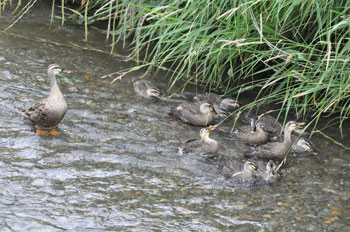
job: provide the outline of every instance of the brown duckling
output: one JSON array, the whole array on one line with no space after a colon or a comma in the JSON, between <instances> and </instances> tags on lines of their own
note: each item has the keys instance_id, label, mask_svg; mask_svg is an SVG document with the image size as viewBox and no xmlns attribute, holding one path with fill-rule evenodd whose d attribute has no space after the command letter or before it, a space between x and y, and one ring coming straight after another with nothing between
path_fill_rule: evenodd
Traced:
<instances>
[{"instance_id":1,"label":"brown duckling","mask_svg":"<svg viewBox=\"0 0 350 232\"><path fill-rule=\"evenodd\" d=\"M235 99L227 97L226 98L217 94L213 93L199 94L195 94L187 92L184 92L181 96L186 99L193 102L206 102L213 105L214 109L217 113L218 115L222 116L226 115L234 109L239 107L241 105Z\"/></svg>"},{"instance_id":2,"label":"brown duckling","mask_svg":"<svg viewBox=\"0 0 350 232\"><path fill-rule=\"evenodd\" d=\"M276 163L271 160L270 159L267 163L262 161L256 161L256 163L258 167L258 172L257 176L261 181L266 182L273 182L271 181L275 180L276 174L275 176Z\"/></svg>"},{"instance_id":3,"label":"brown duckling","mask_svg":"<svg viewBox=\"0 0 350 232\"><path fill-rule=\"evenodd\" d=\"M42 134L47 135L49 134L56 135L55 127L59 124L64 117L67 111L68 107L63 95L58 86L56 80L56 75L60 73L70 73L70 71L64 70L55 64L48 65L48 76L50 80L51 86L50 92L48 97L37 102L33 106L28 109L24 111L24 116L36 124L36 134ZM41 127L51 128L50 132L39 129Z\"/></svg>"},{"instance_id":4,"label":"brown duckling","mask_svg":"<svg viewBox=\"0 0 350 232\"><path fill-rule=\"evenodd\" d=\"M255 163L251 161L246 161L243 166L243 168L239 169L236 164L232 162L228 162L223 168L223 174L226 178L230 178L236 182L249 182L254 181L255 178L258 173L257 171L257 167Z\"/></svg>"},{"instance_id":5,"label":"brown duckling","mask_svg":"<svg viewBox=\"0 0 350 232\"><path fill-rule=\"evenodd\" d=\"M292 135L292 139L293 143L292 147L291 152L299 154L312 154L317 155L318 153L315 149L311 141L307 139L302 137L298 138L297 136Z\"/></svg>"},{"instance_id":6,"label":"brown duckling","mask_svg":"<svg viewBox=\"0 0 350 232\"><path fill-rule=\"evenodd\" d=\"M280 133L282 130L282 124L279 123L276 118L268 114L261 116L259 119L260 124L264 129L267 132L274 135L280 134ZM250 119L252 118L256 118L258 117L252 114L245 114L243 120L248 121L252 120Z\"/></svg>"},{"instance_id":7,"label":"brown duckling","mask_svg":"<svg viewBox=\"0 0 350 232\"><path fill-rule=\"evenodd\" d=\"M247 156L250 156L263 159L270 159L277 160L281 161L290 149L293 143L291 138L291 134L294 129L298 128L304 124L305 123L299 123L292 121L290 121L286 123L284 130L284 138L283 142L272 142L259 146L253 151L249 153L246 153Z\"/></svg>"},{"instance_id":8,"label":"brown duckling","mask_svg":"<svg viewBox=\"0 0 350 232\"><path fill-rule=\"evenodd\" d=\"M264 131L261 127L260 123L253 118L251 118L250 121L250 126L243 126L233 131L231 130L232 129L227 127L219 128L219 132L220 131L227 135L227 136L236 138L245 143L252 145L256 145L266 143L268 139L268 133Z\"/></svg>"},{"instance_id":9,"label":"brown duckling","mask_svg":"<svg viewBox=\"0 0 350 232\"><path fill-rule=\"evenodd\" d=\"M207 154L214 153L218 150L218 142L215 140L210 138L209 135L212 130L216 128L216 126L214 126L210 125L210 126L206 128L202 128L200 131L200 138L189 140L184 143L181 149L182 153Z\"/></svg>"},{"instance_id":10,"label":"brown duckling","mask_svg":"<svg viewBox=\"0 0 350 232\"><path fill-rule=\"evenodd\" d=\"M179 105L171 110L172 115L186 123L188 123L194 125L202 126L206 126L210 125L213 121L215 116L215 113L212 106L208 103L204 102L205 103L184 102Z\"/></svg>"},{"instance_id":11,"label":"brown duckling","mask_svg":"<svg viewBox=\"0 0 350 232\"><path fill-rule=\"evenodd\" d=\"M160 90L151 83L150 81L135 77L132 77L133 87L134 85L134 90L137 96L142 97L146 99L151 99L160 98Z\"/></svg>"}]
</instances>

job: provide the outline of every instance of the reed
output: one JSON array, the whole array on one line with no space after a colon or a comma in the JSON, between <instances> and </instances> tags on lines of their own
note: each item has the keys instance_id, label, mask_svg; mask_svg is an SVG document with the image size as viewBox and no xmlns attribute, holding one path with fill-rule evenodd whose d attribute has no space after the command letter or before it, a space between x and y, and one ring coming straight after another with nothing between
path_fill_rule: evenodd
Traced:
<instances>
[{"instance_id":1,"label":"reed","mask_svg":"<svg viewBox=\"0 0 350 232\"><path fill-rule=\"evenodd\" d=\"M316 124L321 116L333 115L331 123L337 120L342 128L342 123L350 116L350 80L349 75L350 21L348 16L350 12L350 2L341 0L331 1L297 1L293 0L253 1L232 0L216 1L135 1L107 1L96 11L103 17L119 21L112 28L108 28L107 32L115 32L119 39L125 41L128 37L133 43L132 55L141 63L155 69L166 66L171 67L170 88L180 81L185 85L191 82L204 86L207 91L220 91L227 95L233 95L253 89L259 90L253 105L258 106L271 102L280 103L281 111L287 113L292 112L301 118L312 117Z\"/></svg>"}]
</instances>

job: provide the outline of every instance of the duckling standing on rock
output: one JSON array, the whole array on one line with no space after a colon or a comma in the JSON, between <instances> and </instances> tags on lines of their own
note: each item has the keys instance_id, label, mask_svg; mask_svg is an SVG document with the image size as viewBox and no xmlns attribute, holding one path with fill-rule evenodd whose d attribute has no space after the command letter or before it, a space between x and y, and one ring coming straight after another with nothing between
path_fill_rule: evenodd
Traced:
<instances>
[{"instance_id":1,"label":"duckling standing on rock","mask_svg":"<svg viewBox=\"0 0 350 232\"><path fill-rule=\"evenodd\" d=\"M268 134L261 128L260 123L253 118L250 118L251 122L250 126L243 126L233 131L229 128L227 127L219 128L219 130L230 137L232 137L236 138L245 143L252 145L256 145L266 143L268 139Z\"/></svg>"},{"instance_id":2,"label":"duckling standing on rock","mask_svg":"<svg viewBox=\"0 0 350 232\"><path fill-rule=\"evenodd\" d=\"M291 139L291 134L294 129L298 128L304 124L305 123L299 123L292 121L290 121L286 123L284 130L284 138L283 142L271 142L258 147L253 151L250 153L246 154L246 156L249 156L264 159L271 159L281 161L290 149L293 143Z\"/></svg>"},{"instance_id":3,"label":"duckling standing on rock","mask_svg":"<svg viewBox=\"0 0 350 232\"><path fill-rule=\"evenodd\" d=\"M149 99L160 98L160 90L156 87L149 81L140 78L134 77L132 77L133 87L134 85L134 90L137 96L142 97L146 99Z\"/></svg>"},{"instance_id":4,"label":"duckling standing on rock","mask_svg":"<svg viewBox=\"0 0 350 232\"><path fill-rule=\"evenodd\" d=\"M172 108L171 113L172 115L186 123L187 123L200 126L206 126L212 123L214 119L215 115L215 113L212 106L208 103L194 103L186 102L181 104L175 108Z\"/></svg>"},{"instance_id":5,"label":"duckling standing on rock","mask_svg":"<svg viewBox=\"0 0 350 232\"><path fill-rule=\"evenodd\" d=\"M216 126L211 126L211 125L207 128L202 128L200 131L200 138L189 140L185 142L181 149L182 153L186 153L203 154L215 153L218 149L218 143L216 140L209 138L209 134L212 130L216 128Z\"/></svg>"},{"instance_id":6,"label":"duckling standing on rock","mask_svg":"<svg viewBox=\"0 0 350 232\"><path fill-rule=\"evenodd\" d=\"M49 135L47 134L56 135L55 128L63 118L67 112L68 106L61 91L60 90L56 82L56 75L59 73L70 73L70 71L62 70L59 66L55 64L48 65L48 76L51 82L51 86L50 93L48 97L39 101L31 107L24 111L24 116L36 124L36 133L39 134ZM51 128L50 132L45 130L41 130L40 127L44 127Z\"/></svg>"}]
</instances>

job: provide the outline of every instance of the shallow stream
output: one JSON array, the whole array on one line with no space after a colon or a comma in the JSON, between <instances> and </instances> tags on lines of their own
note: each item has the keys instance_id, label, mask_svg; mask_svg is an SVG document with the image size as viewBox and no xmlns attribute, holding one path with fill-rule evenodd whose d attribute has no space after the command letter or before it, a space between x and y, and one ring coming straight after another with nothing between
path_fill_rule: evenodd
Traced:
<instances>
[{"instance_id":1,"label":"shallow stream","mask_svg":"<svg viewBox=\"0 0 350 232\"><path fill-rule=\"evenodd\" d=\"M83 42L84 31L82 26L62 26L56 21L49 30L50 1L41 1L30 13L9 31L0 36L0 231L113 231L122 230L149 231L153 230L186 231L192 230L209 231L225 230L246 231L350 231L350 153L317 135L312 138L319 151L319 156L290 157L281 177L273 184L248 187L230 187L218 168L218 160L179 154L178 149L186 140L198 136L199 128L183 125L169 116L170 108L181 100L154 101L140 100L134 94L130 74L111 84L112 78L100 79L101 76L133 67L135 63L124 58L125 52L118 56L108 56L109 48L104 35L92 28L89 32L89 41ZM59 85L69 105L69 109L65 118L58 126L58 136L39 136L35 134L34 127L23 119L21 111L48 94L49 82L46 76L47 67L51 62L73 71L69 78L72 84L60 81ZM220 142L219 157L240 160L241 145L214 132L210 136ZM164 93L167 89L167 81L162 74L145 77L154 82ZM0 18L0 30L11 23L11 11L5 11ZM99 49L107 53L95 51L83 47ZM337 128L334 128L333 137L338 137ZM133 72L134 77L143 73ZM116 51L123 51L120 45ZM344 133L350 134L348 127Z\"/></svg>"}]
</instances>

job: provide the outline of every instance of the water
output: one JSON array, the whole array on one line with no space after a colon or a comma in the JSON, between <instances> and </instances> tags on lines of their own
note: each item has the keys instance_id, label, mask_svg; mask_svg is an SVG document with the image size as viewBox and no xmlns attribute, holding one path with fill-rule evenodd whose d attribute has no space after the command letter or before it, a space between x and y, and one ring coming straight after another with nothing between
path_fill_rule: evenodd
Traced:
<instances>
[{"instance_id":1,"label":"water","mask_svg":"<svg viewBox=\"0 0 350 232\"><path fill-rule=\"evenodd\" d=\"M281 177L273 184L249 187L230 187L218 168L221 159L233 159L239 161L241 145L214 132L211 137L220 141L219 158L212 160L191 155L179 155L178 149L187 139L198 137L199 127L185 126L168 116L169 108L181 102L177 100L156 102L136 99L129 74L120 81L109 83L114 78L100 79L104 75L124 70L136 64L123 58L126 53L114 57L104 53L80 48L83 47L96 48L109 52L109 47L103 35L92 29L89 33L89 42L83 42L83 29L79 26L60 26L57 22L48 31L50 4L43 2L6 34L0 36L0 231L102 231L133 230L137 231L166 230L172 231L189 230L215 231L219 230L254 231L345 231L350 229L348 201L350 197L349 169L350 153L316 135L313 139L320 152L318 156L290 157ZM37 136L33 126L22 118L21 111L48 94L49 84L46 75L47 65L56 63L74 72L69 76L73 84L59 82L70 109L58 128L59 136ZM167 81L163 74L147 76L166 93ZM8 11L0 17L2 29L11 19ZM133 72L134 77L142 72ZM339 136L335 130L333 137Z\"/></svg>"}]
</instances>

